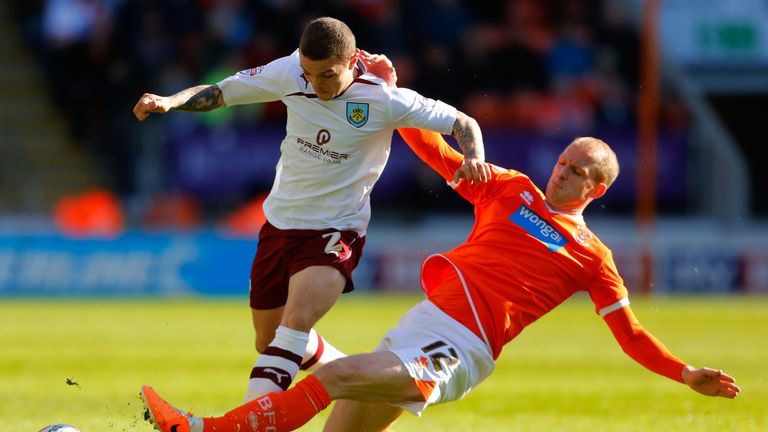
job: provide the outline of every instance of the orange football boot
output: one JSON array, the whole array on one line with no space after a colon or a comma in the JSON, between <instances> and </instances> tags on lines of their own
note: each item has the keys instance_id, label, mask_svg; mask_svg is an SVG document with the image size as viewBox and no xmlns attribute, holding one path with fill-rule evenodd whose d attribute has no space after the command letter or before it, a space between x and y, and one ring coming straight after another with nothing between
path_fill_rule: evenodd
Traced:
<instances>
[{"instance_id":1,"label":"orange football boot","mask_svg":"<svg viewBox=\"0 0 768 432\"><path fill-rule=\"evenodd\" d=\"M144 385L140 394L143 400L146 410L143 417L152 424L156 430L163 432L190 432L190 428L187 414L177 409L161 398L150 386Z\"/></svg>"}]
</instances>

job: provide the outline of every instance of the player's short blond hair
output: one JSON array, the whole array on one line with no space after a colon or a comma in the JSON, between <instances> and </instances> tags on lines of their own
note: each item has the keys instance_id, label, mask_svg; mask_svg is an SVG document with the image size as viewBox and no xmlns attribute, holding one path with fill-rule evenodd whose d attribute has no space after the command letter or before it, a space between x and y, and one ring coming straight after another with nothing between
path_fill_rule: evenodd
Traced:
<instances>
[{"instance_id":1,"label":"player's short blond hair","mask_svg":"<svg viewBox=\"0 0 768 432\"><path fill-rule=\"evenodd\" d=\"M301 37L299 47L301 54L311 60L325 60L331 58L336 58L342 60L346 60L350 58L354 55L356 48L356 41L354 35L348 26L343 22L337 19L329 17L322 17L310 21L306 26Z\"/></svg>"},{"instance_id":2,"label":"player's short blond hair","mask_svg":"<svg viewBox=\"0 0 768 432\"><path fill-rule=\"evenodd\" d=\"M592 137L577 137L571 144L585 149L595 161L591 171L593 180L597 182L606 184L606 186L610 186L618 176L620 170L618 160L616 154L606 142L600 139Z\"/></svg>"}]
</instances>

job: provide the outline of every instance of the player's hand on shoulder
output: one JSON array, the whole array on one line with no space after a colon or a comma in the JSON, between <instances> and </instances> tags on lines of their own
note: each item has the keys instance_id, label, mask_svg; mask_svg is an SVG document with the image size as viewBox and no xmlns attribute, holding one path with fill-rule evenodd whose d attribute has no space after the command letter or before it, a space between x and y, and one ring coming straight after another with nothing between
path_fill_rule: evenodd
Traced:
<instances>
[{"instance_id":1,"label":"player's hand on shoulder","mask_svg":"<svg viewBox=\"0 0 768 432\"><path fill-rule=\"evenodd\" d=\"M453 180L457 185L462 178L472 184L481 183L485 183L491 179L491 165L477 158L465 158L461 166L455 171Z\"/></svg>"},{"instance_id":2,"label":"player's hand on shoulder","mask_svg":"<svg viewBox=\"0 0 768 432\"><path fill-rule=\"evenodd\" d=\"M367 71L383 79L389 87L396 87L397 75L393 64L385 55L379 54L373 54L361 49L357 49L358 58L361 60Z\"/></svg>"},{"instance_id":3,"label":"player's hand on shoulder","mask_svg":"<svg viewBox=\"0 0 768 432\"><path fill-rule=\"evenodd\" d=\"M721 370L717 370L708 368L694 368L690 366L686 366L682 372L682 378L684 383L694 390L702 394L709 396L717 396L729 398L734 398L740 393L740 387L735 384L735 379Z\"/></svg>"},{"instance_id":4,"label":"player's hand on shoulder","mask_svg":"<svg viewBox=\"0 0 768 432\"><path fill-rule=\"evenodd\" d=\"M142 121L148 117L150 113L163 113L167 112L172 108L168 98L153 94L145 93L142 96L134 107L133 112L138 120Z\"/></svg>"}]
</instances>

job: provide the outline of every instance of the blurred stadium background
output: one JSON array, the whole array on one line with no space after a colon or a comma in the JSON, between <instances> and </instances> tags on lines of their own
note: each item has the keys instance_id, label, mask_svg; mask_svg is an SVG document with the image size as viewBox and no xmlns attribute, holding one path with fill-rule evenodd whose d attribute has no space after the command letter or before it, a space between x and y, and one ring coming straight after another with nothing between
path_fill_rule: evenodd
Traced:
<instances>
[{"instance_id":1,"label":"blurred stadium background","mask_svg":"<svg viewBox=\"0 0 768 432\"><path fill-rule=\"evenodd\" d=\"M199 114L173 113L138 123L130 111L143 91L167 95L199 83L212 83L236 71L265 63L294 50L303 24L311 17L330 14L348 22L363 49L387 54L398 67L399 84L448 102L477 118L483 128L489 161L524 171L543 187L557 153L576 135L594 135L604 138L616 148L623 171L610 193L586 213L591 226L613 249L629 288L636 292L707 293L768 293L767 173L762 164L760 120L768 107L768 3L762 0L520 0L477 2L450 0L399 1L393 0L275 1L211 0L27 0L3 2L0 11L0 286L1 296L120 295L191 293L243 295L260 223L260 201L270 188L284 128L284 109L279 102ZM422 256L456 244L464 238L471 223L470 209L409 152L396 134L390 162L373 195L373 217L358 285L373 290L418 290L417 269Z\"/></svg>"}]
</instances>

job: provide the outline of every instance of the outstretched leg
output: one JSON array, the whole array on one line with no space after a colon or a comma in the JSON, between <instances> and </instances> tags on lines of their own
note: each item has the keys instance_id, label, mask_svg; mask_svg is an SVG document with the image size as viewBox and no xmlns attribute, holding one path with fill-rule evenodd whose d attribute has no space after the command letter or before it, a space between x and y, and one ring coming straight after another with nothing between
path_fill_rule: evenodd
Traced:
<instances>
[{"instance_id":1,"label":"outstretched leg","mask_svg":"<svg viewBox=\"0 0 768 432\"><path fill-rule=\"evenodd\" d=\"M449 318L427 300L413 308L403 317L397 327L387 332L376 352L340 358L322 367L287 391L269 393L228 412L223 417L201 418L186 416L159 398L145 397L145 403L156 423L166 425L162 432L207 432L235 430L282 432L296 430L335 400L353 400L377 405L352 404L340 403L339 414L333 415L327 430L335 427L342 431L362 430L379 431L389 426L400 413L399 408L389 407L383 404L394 404L417 415L429 405L460 399L493 371L494 363L486 345L468 330ZM177 423L178 418L185 418L187 423ZM343 420L345 414L350 416L349 420ZM370 406L371 411L361 411Z\"/></svg>"},{"instance_id":2,"label":"outstretched leg","mask_svg":"<svg viewBox=\"0 0 768 432\"><path fill-rule=\"evenodd\" d=\"M324 427L324 432L377 432L388 431L388 429L402 413L403 409L389 404L381 403L360 402L351 400L339 400L336 403Z\"/></svg>"},{"instance_id":3,"label":"outstretched leg","mask_svg":"<svg viewBox=\"0 0 768 432\"><path fill-rule=\"evenodd\" d=\"M421 392L398 357L387 351L347 357L331 362L287 391L267 394L230 411L221 417L201 418L186 415L166 402L150 388L145 386L142 391L145 404L150 414L150 419L162 432L207 432L237 430L248 430L256 432L287 432L299 428L321 411L329 406L332 399L355 399L371 402L395 402L424 400ZM396 418L394 410L382 415L380 422L389 419L388 425Z\"/></svg>"}]
</instances>

